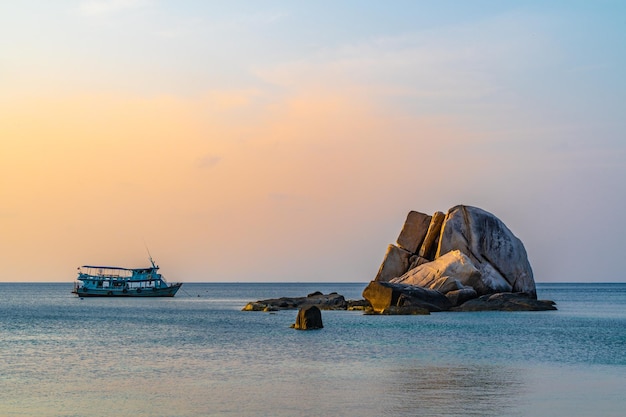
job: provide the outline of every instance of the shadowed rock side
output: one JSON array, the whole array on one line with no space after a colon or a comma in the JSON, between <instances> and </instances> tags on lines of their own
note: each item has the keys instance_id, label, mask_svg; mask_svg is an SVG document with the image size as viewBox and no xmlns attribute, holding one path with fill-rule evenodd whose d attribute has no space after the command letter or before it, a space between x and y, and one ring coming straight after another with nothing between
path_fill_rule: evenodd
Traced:
<instances>
[{"instance_id":1,"label":"shadowed rock side","mask_svg":"<svg viewBox=\"0 0 626 417\"><path fill-rule=\"evenodd\" d=\"M316 306L312 305L308 305L299 309L296 319L296 321L291 327L297 330L308 330L321 329L324 327L322 322L322 318L320 309Z\"/></svg>"},{"instance_id":2,"label":"shadowed rock side","mask_svg":"<svg viewBox=\"0 0 626 417\"><path fill-rule=\"evenodd\" d=\"M439 305L436 310L427 307L429 311L440 311L463 305L471 300L484 295L515 293L517 297L505 303L476 303L474 308L516 310L554 309L554 305L542 303L534 304L519 300L536 300L536 289L532 270L523 244L496 216L476 207L459 205L450 209L445 216L439 211L430 216L413 211L409 213L396 243L388 246L384 259L374 280L365 290L363 294L378 314L388 307L399 307L398 302L405 303L416 302L413 287L435 291L444 296L450 305L446 309ZM388 283L393 285L378 285ZM400 287L395 284L405 285Z\"/></svg>"},{"instance_id":3,"label":"shadowed rock side","mask_svg":"<svg viewBox=\"0 0 626 417\"><path fill-rule=\"evenodd\" d=\"M418 253L419 257L426 259L435 259L436 252L438 247L440 231L442 226L445 219L445 214L438 211L431 216L431 221L428 227L427 233L421 246Z\"/></svg>"},{"instance_id":4,"label":"shadowed rock side","mask_svg":"<svg viewBox=\"0 0 626 417\"><path fill-rule=\"evenodd\" d=\"M398 246L409 252L414 253L418 252L427 234L429 226L431 222L431 216L414 211L410 211L402 229L397 239Z\"/></svg>"},{"instance_id":5,"label":"shadowed rock side","mask_svg":"<svg viewBox=\"0 0 626 417\"><path fill-rule=\"evenodd\" d=\"M555 303L549 300L539 300L531 298L519 293L496 293L498 294L485 295L468 301L459 306L451 308L455 311L535 311L556 310Z\"/></svg>"}]
</instances>

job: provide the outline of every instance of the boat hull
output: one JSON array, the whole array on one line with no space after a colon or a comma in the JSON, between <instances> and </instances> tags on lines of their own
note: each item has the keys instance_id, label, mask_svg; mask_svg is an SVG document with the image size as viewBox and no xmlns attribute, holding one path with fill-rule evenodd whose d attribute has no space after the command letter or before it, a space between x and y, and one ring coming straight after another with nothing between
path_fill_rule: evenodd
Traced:
<instances>
[{"instance_id":1,"label":"boat hull","mask_svg":"<svg viewBox=\"0 0 626 417\"><path fill-rule=\"evenodd\" d=\"M118 288L108 289L107 288L101 289L100 288L96 289L80 287L75 289L73 293L81 297L173 297L183 284L172 284L167 287L159 288L149 288L127 289L126 290Z\"/></svg>"}]
</instances>

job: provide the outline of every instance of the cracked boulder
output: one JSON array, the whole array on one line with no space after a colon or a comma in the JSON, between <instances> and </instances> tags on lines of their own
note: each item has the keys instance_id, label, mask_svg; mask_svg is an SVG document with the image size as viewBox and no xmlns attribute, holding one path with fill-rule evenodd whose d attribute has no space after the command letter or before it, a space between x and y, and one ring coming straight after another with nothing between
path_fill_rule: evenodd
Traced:
<instances>
[{"instance_id":1,"label":"cracked boulder","mask_svg":"<svg viewBox=\"0 0 626 417\"><path fill-rule=\"evenodd\" d=\"M442 226L436 258L439 258L450 252L457 250L466 255L481 273L480 285L473 286L479 295L503 292L524 293L531 297L536 299L536 288L532 270L523 243L508 228L505 224L494 215L479 208L468 206L460 205L452 208L448 211Z\"/></svg>"}]
</instances>

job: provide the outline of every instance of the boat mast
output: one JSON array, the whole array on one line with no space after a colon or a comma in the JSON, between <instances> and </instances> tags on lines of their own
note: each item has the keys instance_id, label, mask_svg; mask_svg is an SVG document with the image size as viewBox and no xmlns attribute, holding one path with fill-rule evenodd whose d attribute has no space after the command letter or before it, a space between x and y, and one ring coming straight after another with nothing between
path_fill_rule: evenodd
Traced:
<instances>
[{"instance_id":1,"label":"boat mast","mask_svg":"<svg viewBox=\"0 0 626 417\"><path fill-rule=\"evenodd\" d=\"M151 263L153 268L158 268L153 259L151 255L147 245L144 240L144 245L146 249L149 256L149 259Z\"/></svg>"}]
</instances>

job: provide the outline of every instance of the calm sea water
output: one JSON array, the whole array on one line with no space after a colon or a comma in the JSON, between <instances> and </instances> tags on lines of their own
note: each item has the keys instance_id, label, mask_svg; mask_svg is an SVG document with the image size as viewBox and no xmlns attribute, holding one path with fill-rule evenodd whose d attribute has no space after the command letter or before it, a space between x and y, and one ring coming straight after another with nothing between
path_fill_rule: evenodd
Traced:
<instances>
[{"instance_id":1,"label":"calm sea water","mask_svg":"<svg viewBox=\"0 0 626 417\"><path fill-rule=\"evenodd\" d=\"M174 299L79 299L70 293L72 284L28 284L0 284L0 416L356 416L624 416L626 405L626 284L538 284L539 298L556 300L559 310L548 312L521 312L439 313L428 316L364 316L360 312L322 311L324 330L304 332L288 328L295 321L296 311L269 313L239 311L249 301L282 296L303 296L313 291L336 292L357 300L366 284L185 284Z\"/></svg>"}]
</instances>

